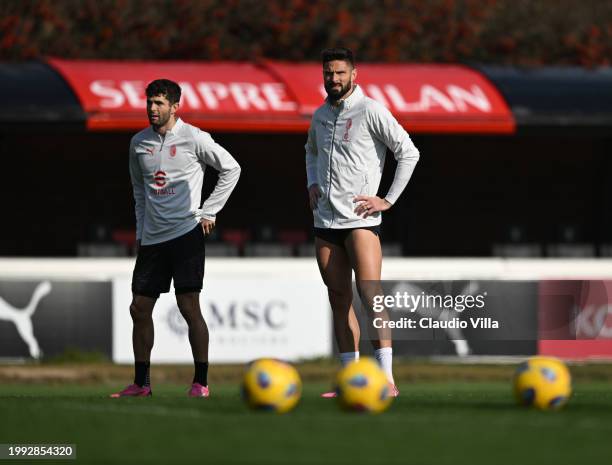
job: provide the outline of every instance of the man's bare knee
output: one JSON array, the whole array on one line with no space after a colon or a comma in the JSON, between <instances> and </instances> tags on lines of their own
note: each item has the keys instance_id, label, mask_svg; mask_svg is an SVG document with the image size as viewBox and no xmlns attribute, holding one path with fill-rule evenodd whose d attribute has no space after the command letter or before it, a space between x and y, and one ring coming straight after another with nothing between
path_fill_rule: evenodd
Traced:
<instances>
[{"instance_id":1,"label":"man's bare knee","mask_svg":"<svg viewBox=\"0 0 612 465\"><path fill-rule=\"evenodd\" d=\"M358 295L362 298L371 298L376 295L380 295L384 294L384 290L380 279L356 279L355 283Z\"/></svg>"},{"instance_id":2,"label":"man's bare knee","mask_svg":"<svg viewBox=\"0 0 612 465\"><path fill-rule=\"evenodd\" d=\"M340 305L348 307L352 302L352 289L332 288L328 288L328 296L331 303L333 307L337 305L340 306Z\"/></svg>"},{"instance_id":3,"label":"man's bare knee","mask_svg":"<svg viewBox=\"0 0 612 465\"><path fill-rule=\"evenodd\" d=\"M193 304L193 302L182 302L177 305L181 314L189 326L194 322L199 322L197 321L203 320L203 318L199 304Z\"/></svg>"},{"instance_id":4,"label":"man's bare knee","mask_svg":"<svg viewBox=\"0 0 612 465\"><path fill-rule=\"evenodd\" d=\"M137 302L133 301L130 305L130 314L134 322L135 321L144 321L148 320L152 318L152 311L140 305Z\"/></svg>"}]
</instances>

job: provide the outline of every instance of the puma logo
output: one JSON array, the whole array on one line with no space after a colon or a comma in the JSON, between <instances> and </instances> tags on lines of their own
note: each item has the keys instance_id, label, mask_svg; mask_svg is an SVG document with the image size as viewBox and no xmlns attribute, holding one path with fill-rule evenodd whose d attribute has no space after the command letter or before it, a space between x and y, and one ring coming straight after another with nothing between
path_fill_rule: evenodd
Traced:
<instances>
[{"instance_id":1,"label":"puma logo","mask_svg":"<svg viewBox=\"0 0 612 465\"><path fill-rule=\"evenodd\" d=\"M13 307L0 297L0 320L12 321L15 325L20 336L27 345L31 356L37 359L41 357L42 353L33 332L33 327L31 318L36 310L41 299L51 292L52 287L50 281L44 281L38 285L34 291L29 303L24 309L18 309Z\"/></svg>"}]
</instances>

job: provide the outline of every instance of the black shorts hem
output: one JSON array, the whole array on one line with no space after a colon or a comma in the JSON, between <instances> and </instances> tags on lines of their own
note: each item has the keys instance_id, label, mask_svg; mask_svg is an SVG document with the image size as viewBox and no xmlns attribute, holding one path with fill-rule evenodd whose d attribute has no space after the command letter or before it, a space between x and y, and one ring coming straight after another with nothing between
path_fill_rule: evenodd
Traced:
<instances>
[{"instance_id":1,"label":"black shorts hem","mask_svg":"<svg viewBox=\"0 0 612 465\"><path fill-rule=\"evenodd\" d=\"M344 247L345 240L350 234L353 230L364 229L371 231L377 236L380 236L380 225L376 225L374 226L366 226L362 227L338 229L326 228L320 228L314 227L314 236L333 244L339 246Z\"/></svg>"},{"instance_id":2,"label":"black shorts hem","mask_svg":"<svg viewBox=\"0 0 612 465\"><path fill-rule=\"evenodd\" d=\"M146 290L141 290L132 288L132 292L134 295L152 298L154 299L158 299L163 292ZM167 292L169 291L164 291Z\"/></svg>"},{"instance_id":3,"label":"black shorts hem","mask_svg":"<svg viewBox=\"0 0 612 465\"><path fill-rule=\"evenodd\" d=\"M175 288L175 295L178 295L190 293L200 293L202 289L202 287L192 286L194 287L181 287Z\"/></svg>"}]
</instances>

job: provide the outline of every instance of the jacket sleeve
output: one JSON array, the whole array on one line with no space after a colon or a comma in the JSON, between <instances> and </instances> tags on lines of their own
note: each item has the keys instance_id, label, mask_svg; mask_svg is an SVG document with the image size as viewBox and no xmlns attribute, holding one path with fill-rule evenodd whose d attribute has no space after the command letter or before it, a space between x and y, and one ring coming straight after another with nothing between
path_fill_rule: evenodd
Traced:
<instances>
[{"instance_id":1,"label":"jacket sleeve","mask_svg":"<svg viewBox=\"0 0 612 465\"><path fill-rule=\"evenodd\" d=\"M202 206L202 218L213 220L216 218L216 214L223 208L236 185L240 176L241 168L237 162L228 151L214 141L210 134L199 130L195 136L196 144L196 152L199 159L206 165L210 166L219 172L218 180L213 191Z\"/></svg>"},{"instance_id":2,"label":"jacket sleeve","mask_svg":"<svg viewBox=\"0 0 612 465\"><path fill-rule=\"evenodd\" d=\"M314 117L308 132L308 136L307 141L305 147L306 159L307 188L314 184L318 184L317 158L317 154L316 137L314 126Z\"/></svg>"},{"instance_id":3,"label":"jacket sleeve","mask_svg":"<svg viewBox=\"0 0 612 465\"><path fill-rule=\"evenodd\" d=\"M397 162L397 166L392 184L384 198L393 205L396 202L408 183L420 156L419 152L410 138L408 134L386 107L377 103L373 103L368 108L368 120L370 129L373 135L388 147L392 151Z\"/></svg>"},{"instance_id":4,"label":"jacket sleeve","mask_svg":"<svg viewBox=\"0 0 612 465\"><path fill-rule=\"evenodd\" d=\"M145 211L145 191L144 180L138 158L134 149L134 140L132 139L129 150L129 170L133 191L133 195L135 203L136 231L136 239L141 241L142 237Z\"/></svg>"}]
</instances>

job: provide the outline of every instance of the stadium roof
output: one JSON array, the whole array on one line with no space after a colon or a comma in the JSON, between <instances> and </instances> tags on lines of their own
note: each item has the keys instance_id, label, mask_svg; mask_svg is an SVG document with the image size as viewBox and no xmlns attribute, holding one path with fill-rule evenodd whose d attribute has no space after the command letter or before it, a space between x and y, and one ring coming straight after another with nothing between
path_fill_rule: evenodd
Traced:
<instances>
[{"instance_id":1,"label":"stadium roof","mask_svg":"<svg viewBox=\"0 0 612 465\"><path fill-rule=\"evenodd\" d=\"M69 85L55 72L44 63L34 62L10 64L0 63L0 84L3 95L3 104L0 108L0 123L4 126L14 127L24 124L59 124L66 125L75 124L81 126L86 120L86 116L76 96Z\"/></svg>"},{"instance_id":2,"label":"stadium roof","mask_svg":"<svg viewBox=\"0 0 612 465\"><path fill-rule=\"evenodd\" d=\"M518 125L523 127L552 126L595 127L601 126L612 127L612 68L587 69L574 67L551 67L535 69L527 69L493 66L483 66L478 69L497 87L508 103Z\"/></svg>"}]
</instances>

